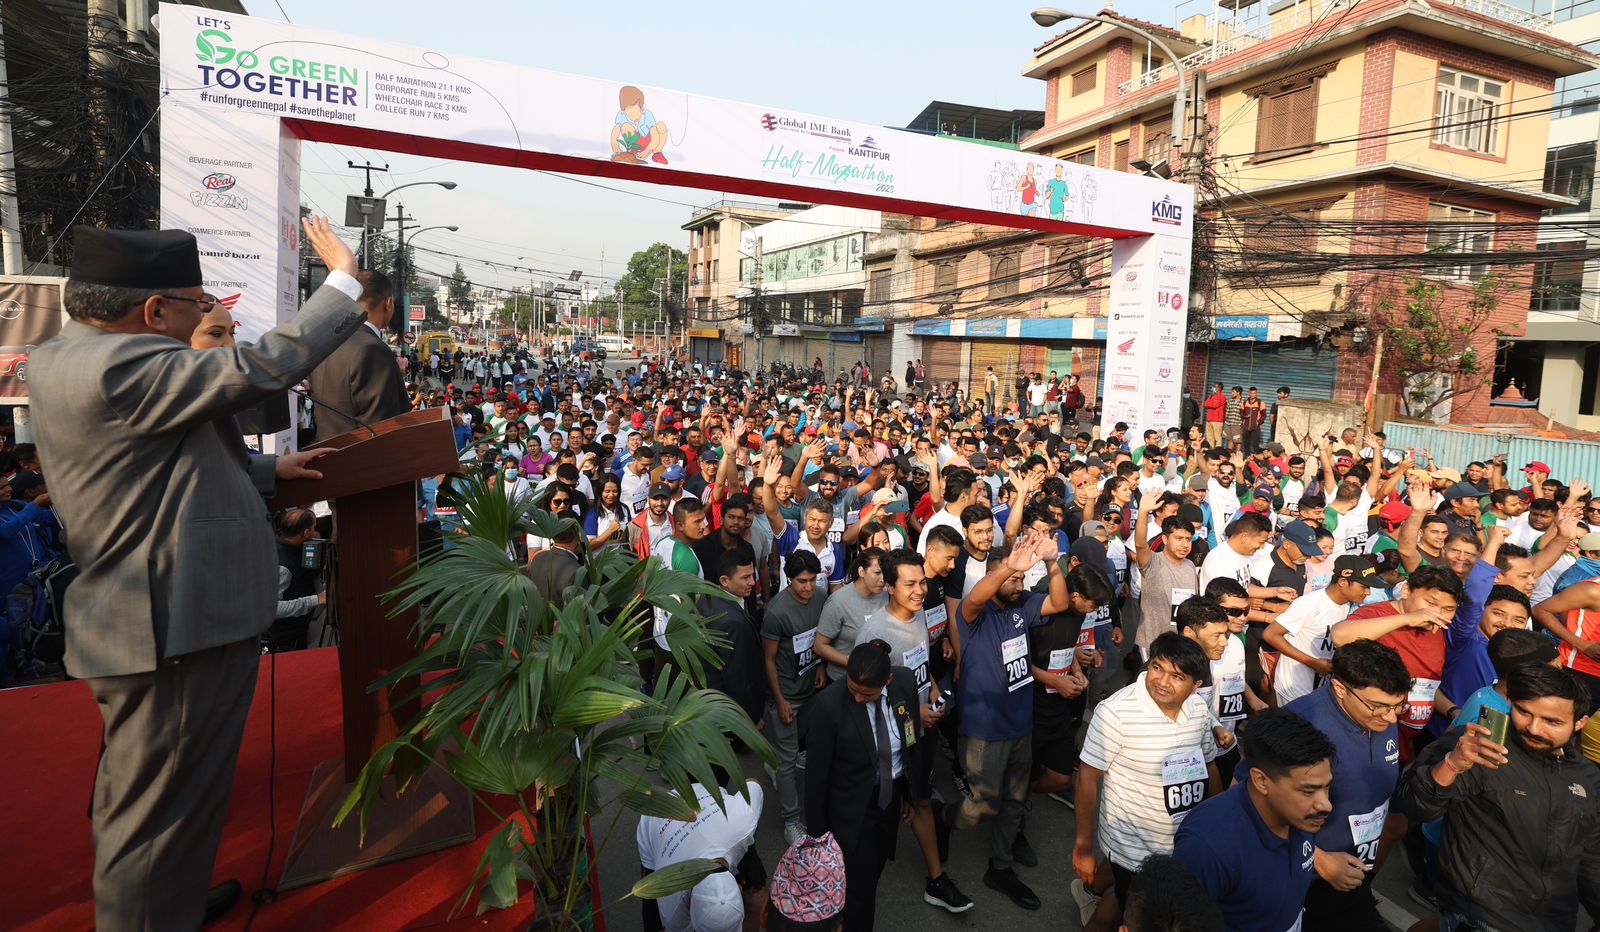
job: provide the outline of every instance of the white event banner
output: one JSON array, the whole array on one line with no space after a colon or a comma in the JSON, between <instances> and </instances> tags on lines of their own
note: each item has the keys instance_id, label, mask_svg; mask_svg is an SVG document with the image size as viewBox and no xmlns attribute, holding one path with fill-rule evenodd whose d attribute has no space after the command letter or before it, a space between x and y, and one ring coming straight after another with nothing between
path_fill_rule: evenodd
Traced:
<instances>
[{"instance_id":1,"label":"white event banner","mask_svg":"<svg viewBox=\"0 0 1600 932\"><path fill-rule=\"evenodd\" d=\"M1184 316L1194 206L1192 188L1165 180L766 105L730 101L621 80L582 77L165 2L161 7L163 225L192 229L200 239L211 287L230 288L247 338L294 311L294 217L298 212L299 139L321 141L459 160L585 174L1117 239L1118 268L1129 263L1151 269L1142 280L1111 282L1111 305L1158 321L1156 275L1181 298L1168 312ZM1109 360L1105 403L1133 424L1175 419L1179 382L1112 376ZM1182 273L1163 273L1154 250L1181 256ZM1128 363L1159 357L1136 339ZM1107 333L1133 332L1112 321Z\"/></svg>"}]
</instances>

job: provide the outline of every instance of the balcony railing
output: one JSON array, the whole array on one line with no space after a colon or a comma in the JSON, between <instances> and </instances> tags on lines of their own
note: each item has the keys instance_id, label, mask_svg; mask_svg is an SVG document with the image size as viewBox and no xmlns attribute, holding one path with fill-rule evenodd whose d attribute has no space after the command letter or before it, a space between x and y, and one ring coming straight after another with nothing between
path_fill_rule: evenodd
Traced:
<instances>
[{"instance_id":1,"label":"balcony railing","mask_svg":"<svg viewBox=\"0 0 1600 932\"><path fill-rule=\"evenodd\" d=\"M1517 7L1499 0L1441 0L1445 3L1514 26L1548 35L1552 30L1552 19L1548 16Z\"/></svg>"},{"instance_id":2,"label":"balcony railing","mask_svg":"<svg viewBox=\"0 0 1600 932\"><path fill-rule=\"evenodd\" d=\"M1330 15L1353 6L1362 0L1315 0L1283 12L1252 28L1235 31L1211 41L1203 48L1179 59L1188 71L1203 67L1272 38L1278 37L1318 22L1328 23ZM1443 3L1514 26L1545 34L1552 31L1552 18L1497 0L1437 0ZM1118 85L1118 94L1124 96L1175 78L1178 70L1169 62ZM1214 30L1229 29L1227 22L1213 23Z\"/></svg>"}]
</instances>

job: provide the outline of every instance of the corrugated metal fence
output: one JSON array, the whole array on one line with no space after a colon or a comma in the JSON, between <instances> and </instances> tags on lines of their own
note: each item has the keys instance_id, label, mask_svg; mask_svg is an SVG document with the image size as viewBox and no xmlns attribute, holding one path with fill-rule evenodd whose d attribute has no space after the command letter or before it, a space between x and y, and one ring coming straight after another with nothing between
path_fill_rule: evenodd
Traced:
<instances>
[{"instance_id":1,"label":"corrugated metal fence","mask_svg":"<svg viewBox=\"0 0 1600 932\"><path fill-rule=\"evenodd\" d=\"M1530 462L1537 461L1550 465L1554 478L1566 483L1575 477L1583 478L1592 485L1600 485L1600 442L1561 440L1485 431L1456 429L1390 421L1384 428L1389 448L1429 450L1436 464L1460 469L1472 461L1488 461L1498 454L1506 454L1512 486L1517 487L1522 479L1521 468Z\"/></svg>"}]
</instances>

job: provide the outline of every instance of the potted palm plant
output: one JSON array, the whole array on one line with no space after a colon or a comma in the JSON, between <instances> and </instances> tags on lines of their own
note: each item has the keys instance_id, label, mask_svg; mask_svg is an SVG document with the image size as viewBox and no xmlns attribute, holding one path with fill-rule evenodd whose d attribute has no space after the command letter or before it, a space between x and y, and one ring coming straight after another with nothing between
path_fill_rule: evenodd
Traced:
<instances>
[{"instance_id":1,"label":"potted palm plant","mask_svg":"<svg viewBox=\"0 0 1600 932\"><path fill-rule=\"evenodd\" d=\"M697 687L721 640L694 607L699 596L726 597L722 589L617 547L584 552L577 580L560 599L546 601L509 553L514 535L530 533L552 539L574 522L548 513L533 496L509 497L493 480L457 475L440 497L454 505L460 518L442 551L422 559L388 597L395 608L421 606L418 656L383 679L385 686L419 676L429 697L417 719L369 760L337 818L359 813L363 827L388 774L404 789L428 767L440 768L472 792L501 822L455 909L459 910L478 892L480 908L507 907L529 893L537 899L538 928L564 931L590 928L596 906L589 865L608 844L623 812L688 820L696 817L694 782L706 787L720 802L719 775L745 792L736 740L774 764L774 753L736 703L720 692ZM704 859L674 865L642 878L628 894L651 899L689 888L722 866ZM637 660L651 645L654 608L671 614L667 629L675 666L647 690Z\"/></svg>"}]
</instances>

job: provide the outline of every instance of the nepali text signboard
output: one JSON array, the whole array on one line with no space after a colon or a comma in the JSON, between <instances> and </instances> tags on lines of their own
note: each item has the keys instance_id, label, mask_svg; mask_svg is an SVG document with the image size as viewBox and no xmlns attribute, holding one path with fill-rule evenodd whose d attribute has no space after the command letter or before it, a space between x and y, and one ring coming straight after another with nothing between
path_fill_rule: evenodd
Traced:
<instances>
[{"instance_id":1,"label":"nepali text signboard","mask_svg":"<svg viewBox=\"0 0 1600 932\"><path fill-rule=\"evenodd\" d=\"M1115 239L1110 302L1127 313L1107 324L1107 341L1115 348L1132 339L1127 364L1158 361L1156 322L1185 315L1193 208L1192 188L1169 181L774 107L698 96L653 86L569 75L181 5L161 4L163 226L190 229L200 238L208 289L235 297L242 338L251 338L296 311L300 140L305 139L461 160L643 181ZM1169 382L1133 369L1112 380L1109 366L1105 408L1136 425L1163 427L1176 423L1179 377ZM993 180L1016 177L1019 196L1014 198ZM1177 306L1155 307L1163 292L1181 296Z\"/></svg>"}]
</instances>

